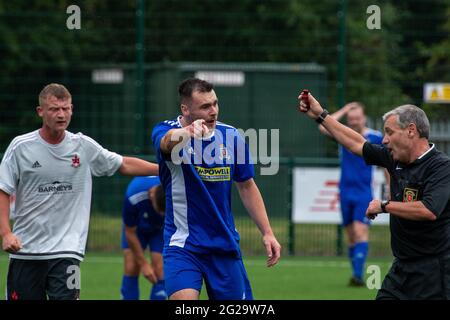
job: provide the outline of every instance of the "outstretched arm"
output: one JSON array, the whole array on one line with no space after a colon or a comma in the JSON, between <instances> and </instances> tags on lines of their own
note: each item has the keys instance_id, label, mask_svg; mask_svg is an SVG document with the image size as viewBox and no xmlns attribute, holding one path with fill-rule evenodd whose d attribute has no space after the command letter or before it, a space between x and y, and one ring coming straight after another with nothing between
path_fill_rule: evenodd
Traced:
<instances>
[{"instance_id":1,"label":"outstretched arm","mask_svg":"<svg viewBox=\"0 0 450 320\"><path fill-rule=\"evenodd\" d=\"M360 134L346 126L342 124L330 116L326 116L322 124L327 130L335 139L339 143L341 144L353 153L362 156L362 152L363 146L366 141ZM324 110L317 100L309 93L308 95L309 109L302 100L300 96L298 97L299 103L299 107L300 111L306 113L310 118L315 119L319 118L323 111Z\"/></svg>"},{"instance_id":2,"label":"outstretched arm","mask_svg":"<svg viewBox=\"0 0 450 320\"><path fill-rule=\"evenodd\" d=\"M146 161L138 158L132 157L123 157L123 161L121 167L119 168L119 172L124 175L131 176L151 176L149 175L157 176L159 173L159 167L157 164Z\"/></svg>"},{"instance_id":3,"label":"outstretched arm","mask_svg":"<svg viewBox=\"0 0 450 320\"><path fill-rule=\"evenodd\" d=\"M347 114L349 110L353 108L352 104L348 104L346 105L330 115L333 118L338 121ZM319 129L321 133L330 137L333 138L333 137L327 129L321 124L319 124Z\"/></svg>"},{"instance_id":4,"label":"outstretched arm","mask_svg":"<svg viewBox=\"0 0 450 320\"><path fill-rule=\"evenodd\" d=\"M267 262L267 266L272 266L276 264L280 257L281 247L274 235L267 215L263 199L257 186L253 179L250 179L243 182L237 182L237 186L239 193L241 199L250 216L259 229L263 237L263 243L265 247L268 258Z\"/></svg>"}]
</instances>

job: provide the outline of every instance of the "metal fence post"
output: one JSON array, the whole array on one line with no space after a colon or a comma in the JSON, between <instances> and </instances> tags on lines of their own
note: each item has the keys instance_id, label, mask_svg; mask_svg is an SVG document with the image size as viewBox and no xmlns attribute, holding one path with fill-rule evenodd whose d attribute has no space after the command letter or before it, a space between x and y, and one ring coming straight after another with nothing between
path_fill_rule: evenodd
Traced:
<instances>
[{"instance_id":1,"label":"metal fence post","mask_svg":"<svg viewBox=\"0 0 450 320\"><path fill-rule=\"evenodd\" d=\"M287 214L288 222L288 255L295 255L295 224L292 218L292 207L293 187L294 179L293 175L293 171L294 163L292 158L289 158L288 163L288 185L287 190L288 188L287 210L288 216Z\"/></svg>"},{"instance_id":2,"label":"metal fence post","mask_svg":"<svg viewBox=\"0 0 450 320\"><path fill-rule=\"evenodd\" d=\"M144 129L145 96L145 72L144 68L145 58L144 33L145 29L145 0L137 0L136 17L136 78L135 82L136 92L136 100L135 113L134 117L136 122L135 131L135 144L134 151L138 154L142 153L144 142Z\"/></svg>"},{"instance_id":3,"label":"metal fence post","mask_svg":"<svg viewBox=\"0 0 450 320\"><path fill-rule=\"evenodd\" d=\"M339 28L339 43L337 44L338 58L337 84L337 105L339 109L344 105L346 97L345 98L346 80L346 26L347 4L347 0L340 0L340 8L338 12Z\"/></svg>"},{"instance_id":4,"label":"metal fence post","mask_svg":"<svg viewBox=\"0 0 450 320\"><path fill-rule=\"evenodd\" d=\"M337 226L337 233L336 248L336 252L337 256L342 256L343 252L343 229L341 225L339 223Z\"/></svg>"},{"instance_id":5,"label":"metal fence post","mask_svg":"<svg viewBox=\"0 0 450 320\"><path fill-rule=\"evenodd\" d=\"M346 84L346 26L347 4L347 0L340 0L340 8L338 12L339 26L339 42L337 46L338 56L337 88L337 105L340 109L345 103L346 98L345 94ZM342 228L340 224L337 227L336 252L338 256L342 255L343 249L343 245Z\"/></svg>"}]
</instances>

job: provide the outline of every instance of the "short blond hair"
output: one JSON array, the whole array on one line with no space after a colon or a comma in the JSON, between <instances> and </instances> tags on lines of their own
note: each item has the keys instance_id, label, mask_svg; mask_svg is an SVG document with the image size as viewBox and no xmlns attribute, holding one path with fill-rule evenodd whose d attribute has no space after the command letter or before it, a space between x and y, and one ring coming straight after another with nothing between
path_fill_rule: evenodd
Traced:
<instances>
[{"instance_id":1,"label":"short blond hair","mask_svg":"<svg viewBox=\"0 0 450 320\"><path fill-rule=\"evenodd\" d=\"M71 99L71 95L67 88L64 85L56 83L52 83L47 85L42 89L42 90L39 95L39 105L42 106L47 98L50 96L54 96L55 97L59 100L66 100Z\"/></svg>"}]
</instances>

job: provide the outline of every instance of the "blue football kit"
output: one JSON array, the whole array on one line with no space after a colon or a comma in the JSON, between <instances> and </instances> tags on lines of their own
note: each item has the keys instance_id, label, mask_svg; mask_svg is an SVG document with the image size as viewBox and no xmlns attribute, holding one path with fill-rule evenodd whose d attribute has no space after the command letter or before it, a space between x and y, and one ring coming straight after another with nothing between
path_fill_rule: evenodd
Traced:
<instances>
[{"instance_id":1,"label":"blue football kit","mask_svg":"<svg viewBox=\"0 0 450 320\"><path fill-rule=\"evenodd\" d=\"M370 202L373 198L372 191L373 166L366 164L363 158L352 153L340 145L340 152L341 174L339 185L340 193L340 202L343 225L346 227L356 221L369 225L371 221L365 216L366 210ZM364 265L367 258L369 246L367 241L362 241L348 246L348 255L352 265L353 277L362 281ZM364 134L365 139L371 143L376 144L382 144L383 138L381 132L369 129Z\"/></svg>"},{"instance_id":2,"label":"blue football kit","mask_svg":"<svg viewBox=\"0 0 450 320\"><path fill-rule=\"evenodd\" d=\"M372 186L373 166L366 165L362 157L352 153L340 145L340 153L341 173L339 185L340 193L340 201L343 221L343 225L346 226L352 223L356 220L364 223L369 224L369 220L364 216L369 203L372 199ZM378 144L382 144L382 134L378 131L368 129L365 135L365 139L371 143Z\"/></svg>"},{"instance_id":3,"label":"blue football kit","mask_svg":"<svg viewBox=\"0 0 450 320\"><path fill-rule=\"evenodd\" d=\"M129 249L125 234L125 226L132 227L136 227L136 233L143 250L147 248L153 252L162 253L163 245L163 235L164 217L155 210L149 198L148 190L153 187L161 184L159 178L155 176L150 176L146 177L135 177L128 186L123 203L122 218L123 222L122 231L122 249ZM125 300L135 300L139 299L138 277L126 276L124 274L123 278L121 290L122 295ZM159 280L152 288L150 299L155 300L162 300L166 298L164 286L164 280Z\"/></svg>"},{"instance_id":4,"label":"blue football kit","mask_svg":"<svg viewBox=\"0 0 450 320\"><path fill-rule=\"evenodd\" d=\"M179 117L173 120L162 122L155 126L152 133L152 139L159 165L159 175L166 194L166 219L164 233L164 248L163 252L166 289L168 295L180 290L190 288L200 292L203 279L205 281L209 299L252 299L252 293L242 259L239 243L240 237L235 225L231 207L231 190L233 181L244 182L254 177L254 170L248 147L245 142L234 127L218 122L216 128L210 136L199 139L190 138L187 143L178 143L169 155L161 152L160 145L161 140L169 130L182 128Z\"/></svg>"},{"instance_id":5,"label":"blue football kit","mask_svg":"<svg viewBox=\"0 0 450 320\"><path fill-rule=\"evenodd\" d=\"M163 241L163 236L164 217L155 211L148 195L148 190L153 187L161 184L159 178L155 176L151 176L149 177L137 177L132 180L127 189L123 205L122 216L123 220L123 224L129 227L137 227L137 235L144 250L148 247L152 251L162 253ZM124 228L122 228L122 249L126 249L129 248L124 233Z\"/></svg>"}]
</instances>

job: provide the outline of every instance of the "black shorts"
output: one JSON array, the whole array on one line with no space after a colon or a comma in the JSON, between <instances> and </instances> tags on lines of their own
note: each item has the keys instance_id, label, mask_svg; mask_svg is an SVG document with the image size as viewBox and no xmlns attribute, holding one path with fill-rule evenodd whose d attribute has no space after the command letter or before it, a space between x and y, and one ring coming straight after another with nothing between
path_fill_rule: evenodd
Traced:
<instances>
[{"instance_id":1,"label":"black shorts","mask_svg":"<svg viewBox=\"0 0 450 320\"><path fill-rule=\"evenodd\" d=\"M424 258L413 261L402 261L395 259L391 268L386 276L378 293L376 299L379 300L390 300L394 299L405 300L450 300L450 255L440 257Z\"/></svg>"},{"instance_id":2,"label":"black shorts","mask_svg":"<svg viewBox=\"0 0 450 320\"><path fill-rule=\"evenodd\" d=\"M74 300L79 299L80 289L80 271L79 269L80 261L72 258L58 258L46 260L32 260L10 259L7 281L7 300L47 300L47 298L51 300Z\"/></svg>"}]
</instances>

